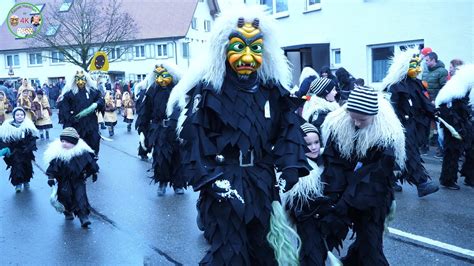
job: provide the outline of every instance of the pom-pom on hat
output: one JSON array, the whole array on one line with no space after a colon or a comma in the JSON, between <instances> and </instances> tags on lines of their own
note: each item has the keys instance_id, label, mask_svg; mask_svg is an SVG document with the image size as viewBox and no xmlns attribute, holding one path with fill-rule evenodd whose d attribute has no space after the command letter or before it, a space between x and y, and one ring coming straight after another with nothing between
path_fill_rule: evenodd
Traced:
<instances>
[{"instance_id":1,"label":"pom-pom on hat","mask_svg":"<svg viewBox=\"0 0 474 266\"><path fill-rule=\"evenodd\" d=\"M60 135L60 140L63 140L75 145L78 143L80 137L78 133L74 128L70 127L66 127L62 132Z\"/></svg>"},{"instance_id":2,"label":"pom-pom on hat","mask_svg":"<svg viewBox=\"0 0 474 266\"><path fill-rule=\"evenodd\" d=\"M378 112L378 96L377 92L373 89L369 87L361 86L356 86L351 92L348 98L347 105L347 110L349 111L367 115L376 115Z\"/></svg>"},{"instance_id":3,"label":"pom-pom on hat","mask_svg":"<svg viewBox=\"0 0 474 266\"><path fill-rule=\"evenodd\" d=\"M311 82L310 88L309 90L310 94L314 94L319 97L323 98L327 96L336 85L332 80L324 77L319 77L321 78L317 78Z\"/></svg>"}]
</instances>

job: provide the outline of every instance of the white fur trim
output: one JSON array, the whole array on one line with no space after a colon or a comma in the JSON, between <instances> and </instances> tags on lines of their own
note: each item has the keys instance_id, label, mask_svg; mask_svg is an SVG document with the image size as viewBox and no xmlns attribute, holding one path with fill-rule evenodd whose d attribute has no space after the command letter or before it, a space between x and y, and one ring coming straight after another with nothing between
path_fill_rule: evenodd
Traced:
<instances>
[{"instance_id":1,"label":"white fur trim","mask_svg":"<svg viewBox=\"0 0 474 266\"><path fill-rule=\"evenodd\" d=\"M21 139L23 136L23 132L27 131L32 132L33 136L37 136L38 135L38 131L34 124L31 120L26 117L25 118L24 120L18 128L12 125L13 119L9 119L5 121L4 122L0 127L0 138L2 141L9 142L9 141Z\"/></svg>"},{"instance_id":2,"label":"white fur trim","mask_svg":"<svg viewBox=\"0 0 474 266\"><path fill-rule=\"evenodd\" d=\"M310 116L316 112L321 111L328 111L330 112L335 110L340 107L338 103L336 102L330 102L320 97L314 95L312 96L311 96L310 100L306 102L305 103L303 107L302 116L306 121L310 122L312 122L308 120Z\"/></svg>"},{"instance_id":3,"label":"white fur trim","mask_svg":"<svg viewBox=\"0 0 474 266\"><path fill-rule=\"evenodd\" d=\"M439 92L435 100L436 107L438 107L442 104L449 103L456 99L460 99L465 97L469 92L470 96L471 105L474 101L473 97L474 77L474 64L469 64L467 65L460 66L455 75L451 77L451 78Z\"/></svg>"},{"instance_id":4,"label":"white fur trim","mask_svg":"<svg viewBox=\"0 0 474 266\"><path fill-rule=\"evenodd\" d=\"M299 181L295 184L291 190L285 193L282 198L283 205L290 208L294 207L300 209L311 200L323 196L323 189L324 185L321 181L321 175L323 168L318 166L313 160L307 160L312 169L308 175L304 177L299 178Z\"/></svg>"},{"instance_id":5,"label":"white fur trim","mask_svg":"<svg viewBox=\"0 0 474 266\"><path fill-rule=\"evenodd\" d=\"M65 95L68 91L72 91L74 93L72 94L77 94L78 90L79 90L76 84L75 77L77 71L82 71L84 72L84 76L86 77L86 85L85 87L87 91L90 91L91 89L96 90L96 81L90 76L91 75L81 68L76 71L72 72L72 75L68 77L68 78L64 87L61 93L61 96Z\"/></svg>"},{"instance_id":6,"label":"white fur trim","mask_svg":"<svg viewBox=\"0 0 474 266\"><path fill-rule=\"evenodd\" d=\"M226 50L228 43L230 34L236 29L238 18L243 17L246 22L251 22L256 18L260 20L259 27L264 36L264 43L263 62L261 67L257 71L259 79L264 83L273 80L279 83L288 90L291 83L291 66L277 40L278 36L274 20L266 11L266 6L237 4L226 6L215 22L211 36L208 42L207 52L202 53L200 58L199 58L191 64L190 71L177 85L173 90L168 101L167 114L170 115L176 105L181 109L186 105L185 94L201 81L211 85L219 93L226 73Z\"/></svg>"},{"instance_id":7,"label":"white fur trim","mask_svg":"<svg viewBox=\"0 0 474 266\"><path fill-rule=\"evenodd\" d=\"M330 134L334 138L338 148L343 158L349 159L354 151L359 158L363 158L366 154L367 150L373 147L392 147L395 153L396 163L404 170L406 157L405 146L405 136L403 127L396 115L390 103L380 95L379 97L379 113L375 115L373 124L365 128L357 130L353 122L346 109L346 105L330 113L329 113L321 127L323 140L326 146Z\"/></svg>"},{"instance_id":8,"label":"white fur trim","mask_svg":"<svg viewBox=\"0 0 474 266\"><path fill-rule=\"evenodd\" d=\"M316 78L319 78L319 75L313 68L309 67L304 67L300 75L298 86L301 87L301 85L304 80L305 79L311 76L316 76Z\"/></svg>"},{"instance_id":9,"label":"white fur trim","mask_svg":"<svg viewBox=\"0 0 474 266\"><path fill-rule=\"evenodd\" d=\"M48 145L47 149L44 153L44 163L48 164L55 159L61 160L65 162L69 162L72 158L86 153L95 153L81 138L78 142L72 149L67 150L63 148L60 139L56 139Z\"/></svg>"},{"instance_id":10,"label":"white fur trim","mask_svg":"<svg viewBox=\"0 0 474 266\"><path fill-rule=\"evenodd\" d=\"M388 87L392 85L397 83L405 78L406 78L409 67L410 60L412 59L414 54L419 54L419 50L416 48L410 48L402 52L391 58L390 66L386 76L383 80L378 90L383 90Z\"/></svg>"}]
</instances>

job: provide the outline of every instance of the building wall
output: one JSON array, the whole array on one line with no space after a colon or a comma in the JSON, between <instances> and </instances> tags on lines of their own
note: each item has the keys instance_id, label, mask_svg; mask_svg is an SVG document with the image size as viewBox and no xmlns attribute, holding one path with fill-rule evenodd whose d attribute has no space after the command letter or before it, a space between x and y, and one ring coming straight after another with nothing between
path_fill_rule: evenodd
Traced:
<instances>
[{"instance_id":1,"label":"building wall","mask_svg":"<svg viewBox=\"0 0 474 266\"><path fill-rule=\"evenodd\" d=\"M109 71L118 72L124 72L124 80L136 80L153 71L154 64L163 63L170 63L178 65L179 69L186 70L188 67L189 61L198 54L207 41L209 33L204 30L204 20L209 20L212 28L213 21L206 1L199 0L194 16L197 18L197 29L189 29L185 38L177 39L155 40L138 40L128 45L133 47L118 60L111 61ZM8 72L9 68L7 65L6 56L10 54L19 54L20 58L20 66L13 68L15 78L22 77L38 80L42 83L51 81L52 79L60 77L67 77L76 71L79 67L69 63L59 63L53 64L50 57L51 55L50 51L40 51L43 55L43 61L42 65L35 66L29 65L28 51L7 52L7 53L0 51L0 79L9 79ZM145 57L136 59L134 47L145 45ZM166 56L159 56L157 45L166 44L168 48ZM190 51L190 58L183 57L183 43L189 43Z\"/></svg>"},{"instance_id":2,"label":"building wall","mask_svg":"<svg viewBox=\"0 0 474 266\"><path fill-rule=\"evenodd\" d=\"M306 0L290 0L288 4L288 16L276 19L282 33L281 40L283 46L289 46L301 44L330 43L330 49L341 49L341 65L332 65L332 69L343 66L351 72L354 76L363 78L367 81L371 82L371 46L376 45L412 41L422 41L426 47L430 47L438 54L440 59L449 67L449 61L454 58L459 58L467 62L474 62L474 28L474 2L470 0L441 1L417 0L321 0L321 10L305 12ZM330 61L334 61L333 54Z\"/></svg>"}]
</instances>

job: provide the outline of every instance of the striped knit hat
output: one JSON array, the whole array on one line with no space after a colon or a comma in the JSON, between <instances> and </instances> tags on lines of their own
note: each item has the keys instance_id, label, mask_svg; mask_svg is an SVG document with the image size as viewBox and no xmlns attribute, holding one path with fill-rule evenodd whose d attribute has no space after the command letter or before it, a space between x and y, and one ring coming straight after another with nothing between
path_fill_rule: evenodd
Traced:
<instances>
[{"instance_id":1,"label":"striped knit hat","mask_svg":"<svg viewBox=\"0 0 474 266\"><path fill-rule=\"evenodd\" d=\"M72 144L76 145L78 142L80 137L78 133L74 128L70 127L66 127L62 132L60 135L60 140L64 140Z\"/></svg>"},{"instance_id":2,"label":"striped knit hat","mask_svg":"<svg viewBox=\"0 0 474 266\"><path fill-rule=\"evenodd\" d=\"M306 136L307 135L310 133L317 133L315 134L319 135L319 131L318 130L313 124L307 122L305 123L300 126Z\"/></svg>"},{"instance_id":3,"label":"striped knit hat","mask_svg":"<svg viewBox=\"0 0 474 266\"><path fill-rule=\"evenodd\" d=\"M378 97L377 92L373 89L369 87L361 86L355 86L353 90L350 93L347 103L347 110L349 111L367 115L376 115L378 112Z\"/></svg>"},{"instance_id":4,"label":"striped knit hat","mask_svg":"<svg viewBox=\"0 0 474 266\"><path fill-rule=\"evenodd\" d=\"M309 90L310 94L314 94L319 97L323 97L322 98L326 97L336 85L332 80L324 77L319 77L321 78L317 78L311 82L310 88Z\"/></svg>"}]
</instances>

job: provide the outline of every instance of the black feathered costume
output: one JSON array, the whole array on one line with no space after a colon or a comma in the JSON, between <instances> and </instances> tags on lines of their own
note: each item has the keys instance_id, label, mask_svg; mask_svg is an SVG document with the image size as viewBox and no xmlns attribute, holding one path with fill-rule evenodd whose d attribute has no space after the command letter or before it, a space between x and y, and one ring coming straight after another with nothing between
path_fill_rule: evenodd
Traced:
<instances>
[{"instance_id":1,"label":"black feathered costume","mask_svg":"<svg viewBox=\"0 0 474 266\"><path fill-rule=\"evenodd\" d=\"M25 120L19 124L12 119L7 120L0 126L0 132L1 148L9 147L10 151L10 155L4 157L4 160L7 166L7 169L11 168L10 174L9 178L13 186L20 185L24 183L28 183L33 176L33 167L32 163L35 159L34 151L37 150L36 144L37 134L37 130L32 121L25 117ZM14 111L14 113L19 111Z\"/></svg>"},{"instance_id":2,"label":"black feathered costume","mask_svg":"<svg viewBox=\"0 0 474 266\"><path fill-rule=\"evenodd\" d=\"M405 159L405 138L402 127L388 101L379 98L379 110L371 125L360 129L356 128L345 106L329 114L322 126L323 138L326 143L322 157L324 162L324 170L322 174L322 182L325 183L324 193L331 201L334 206L333 210L322 218L323 227L322 231L326 238L329 249L340 246L348 231L349 226L353 224L352 229L356 236L356 240L349 247L347 256L342 259L344 265L389 265L383 253L383 240L384 222L394 198L392 186L394 179L393 171L398 164L403 170Z\"/></svg>"},{"instance_id":3,"label":"black feathered costume","mask_svg":"<svg viewBox=\"0 0 474 266\"><path fill-rule=\"evenodd\" d=\"M100 92L91 85L93 82L86 73L84 74L87 78L87 83L84 88L78 88L73 78L68 84L68 89L63 93L61 102L59 106L59 116L64 128L68 127L72 127L76 129L80 136L94 151L97 157L100 147L100 139L99 128L96 111L104 112L105 108L105 102ZM96 109L81 118L76 117L80 112L90 107L92 104L96 104Z\"/></svg>"},{"instance_id":4,"label":"black feathered costume","mask_svg":"<svg viewBox=\"0 0 474 266\"><path fill-rule=\"evenodd\" d=\"M44 159L48 165L46 175L51 179L56 179L58 186L58 201L63 204L67 213L73 213L80 218L89 215L90 211L90 205L87 197L86 188L86 181L87 177L98 174L99 168L94 157L94 152L81 138L75 146L68 150L64 149L61 145L61 141L58 139L51 143L46 150Z\"/></svg>"},{"instance_id":5,"label":"black feathered costume","mask_svg":"<svg viewBox=\"0 0 474 266\"><path fill-rule=\"evenodd\" d=\"M142 159L146 159L151 151L150 145L146 145L145 143L147 131L146 125L147 125L145 113L145 104L146 88L140 88L136 102L135 109L136 107L137 118L135 122L135 127L141 139L138 148L138 154ZM141 86L142 84L141 82L136 86Z\"/></svg>"},{"instance_id":6,"label":"black feathered costume","mask_svg":"<svg viewBox=\"0 0 474 266\"><path fill-rule=\"evenodd\" d=\"M465 185L474 186L474 124L472 120L472 114L471 103L474 99L470 99L473 90L472 86L474 78L474 65L467 65L456 71L456 75L452 77L439 92L436 101L436 105L439 111L439 116L443 119L457 131L462 139L455 138L443 123L440 123L441 127L444 132L444 152L442 168L440 178L440 185L451 186L457 182L459 167L458 163L462 153L466 156L460 172L465 178Z\"/></svg>"}]
</instances>

